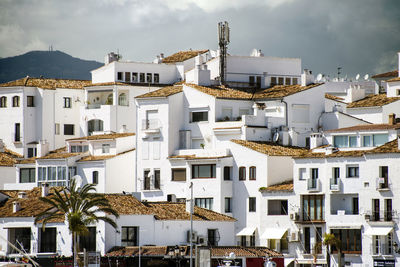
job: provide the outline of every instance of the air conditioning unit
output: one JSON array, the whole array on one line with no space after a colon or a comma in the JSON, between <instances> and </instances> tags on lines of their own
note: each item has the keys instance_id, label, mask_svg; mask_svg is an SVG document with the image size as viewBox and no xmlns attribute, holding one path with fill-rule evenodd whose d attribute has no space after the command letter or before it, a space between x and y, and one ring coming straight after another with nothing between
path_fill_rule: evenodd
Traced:
<instances>
[{"instance_id":1,"label":"air conditioning unit","mask_svg":"<svg viewBox=\"0 0 400 267\"><path fill-rule=\"evenodd\" d=\"M203 236L198 236L197 239L197 244L200 245L206 246L208 242L207 237Z\"/></svg>"},{"instance_id":2,"label":"air conditioning unit","mask_svg":"<svg viewBox=\"0 0 400 267\"><path fill-rule=\"evenodd\" d=\"M198 232L194 231L192 233L192 240L191 238L192 243L196 243L197 241L197 233ZM186 239L189 244L190 242L190 230L188 230L187 233L186 237L187 237Z\"/></svg>"},{"instance_id":3,"label":"air conditioning unit","mask_svg":"<svg viewBox=\"0 0 400 267\"><path fill-rule=\"evenodd\" d=\"M299 240L299 231L290 231L290 235L288 237L288 241L291 242L298 242Z\"/></svg>"},{"instance_id":4,"label":"air conditioning unit","mask_svg":"<svg viewBox=\"0 0 400 267\"><path fill-rule=\"evenodd\" d=\"M290 219L294 221L298 221L299 219L299 213L297 212L292 212L294 213L290 213Z\"/></svg>"}]
</instances>

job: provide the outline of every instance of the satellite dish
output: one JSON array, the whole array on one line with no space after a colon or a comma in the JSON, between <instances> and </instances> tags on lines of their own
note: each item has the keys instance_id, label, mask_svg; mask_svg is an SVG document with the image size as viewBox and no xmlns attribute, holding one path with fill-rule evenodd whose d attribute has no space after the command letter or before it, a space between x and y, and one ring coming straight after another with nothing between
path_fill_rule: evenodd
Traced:
<instances>
[{"instance_id":1,"label":"satellite dish","mask_svg":"<svg viewBox=\"0 0 400 267\"><path fill-rule=\"evenodd\" d=\"M322 77L322 75L320 72L317 76L317 80L318 82L321 81Z\"/></svg>"},{"instance_id":2,"label":"satellite dish","mask_svg":"<svg viewBox=\"0 0 400 267\"><path fill-rule=\"evenodd\" d=\"M235 253L234 252L230 252L229 257L229 259L235 259L236 257Z\"/></svg>"},{"instance_id":3,"label":"satellite dish","mask_svg":"<svg viewBox=\"0 0 400 267\"><path fill-rule=\"evenodd\" d=\"M357 74L356 77L357 82L358 81L360 77L360 74Z\"/></svg>"},{"instance_id":4,"label":"satellite dish","mask_svg":"<svg viewBox=\"0 0 400 267\"><path fill-rule=\"evenodd\" d=\"M369 74L367 74L364 76L364 80L368 80L369 76Z\"/></svg>"},{"instance_id":5,"label":"satellite dish","mask_svg":"<svg viewBox=\"0 0 400 267\"><path fill-rule=\"evenodd\" d=\"M279 134L280 133L276 132L273 137L273 141L276 143L279 139Z\"/></svg>"},{"instance_id":6,"label":"satellite dish","mask_svg":"<svg viewBox=\"0 0 400 267\"><path fill-rule=\"evenodd\" d=\"M83 181L80 175L75 175L71 178L74 179L76 182L76 184L78 188L81 187L81 186L83 182Z\"/></svg>"}]
</instances>

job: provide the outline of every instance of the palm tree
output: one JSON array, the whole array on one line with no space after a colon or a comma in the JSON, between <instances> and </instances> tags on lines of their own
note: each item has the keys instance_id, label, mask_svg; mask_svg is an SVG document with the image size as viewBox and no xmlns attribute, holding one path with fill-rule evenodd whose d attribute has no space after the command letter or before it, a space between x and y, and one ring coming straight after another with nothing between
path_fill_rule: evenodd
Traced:
<instances>
[{"instance_id":1,"label":"palm tree","mask_svg":"<svg viewBox=\"0 0 400 267\"><path fill-rule=\"evenodd\" d=\"M341 245L341 241L339 238L335 237L335 235L331 233L325 233L323 243L324 245L328 246L327 253L327 263L328 267L330 267L331 251L331 246L335 246L338 252L338 266L341 267L342 267L342 256Z\"/></svg>"},{"instance_id":2,"label":"palm tree","mask_svg":"<svg viewBox=\"0 0 400 267\"><path fill-rule=\"evenodd\" d=\"M117 229L117 225L113 219L104 215L98 215L98 213L103 214L111 214L118 218L119 214L113 209L108 201L103 195L94 193L96 190L93 184L87 184L82 187L78 187L75 179L72 179L69 186L61 189L54 189L54 194L49 197L40 197L40 200L49 205L49 208L36 216L34 224L41 223L44 231L46 223L61 216L65 217L67 221L69 230L73 237L73 252L74 266L77 266L77 247L79 236L89 234L88 225L96 222L103 221Z\"/></svg>"}]
</instances>

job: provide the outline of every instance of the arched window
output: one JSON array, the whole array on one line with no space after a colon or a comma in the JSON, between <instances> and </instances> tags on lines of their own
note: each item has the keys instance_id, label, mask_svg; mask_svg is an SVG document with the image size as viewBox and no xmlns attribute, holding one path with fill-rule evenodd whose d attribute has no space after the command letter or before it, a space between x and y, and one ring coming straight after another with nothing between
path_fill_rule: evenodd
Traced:
<instances>
[{"instance_id":1,"label":"arched window","mask_svg":"<svg viewBox=\"0 0 400 267\"><path fill-rule=\"evenodd\" d=\"M103 122L102 120L94 119L89 121L88 122L88 135L91 135L93 132L98 131L103 131Z\"/></svg>"},{"instance_id":2,"label":"arched window","mask_svg":"<svg viewBox=\"0 0 400 267\"><path fill-rule=\"evenodd\" d=\"M98 184L98 171L93 171L92 174L92 183L94 184Z\"/></svg>"},{"instance_id":3,"label":"arched window","mask_svg":"<svg viewBox=\"0 0 400 267\"><path fill-rule=\"evenodd\" d=\"M239 180L246 180L246 168L242 166L242 167L239 168Z\"/></svg>"},{"instance_id":4,"label":"arched window","mask_svg":"<svg viewBox=\"0 0 400 267\"><path fill-rule=\"evenodd\" d=\"M251 166L249 169L249 180L256 180L256 168L255 166Z\"/></svg>"},{"instance_id":5,"label":"arched window","mask_svg":"<svg viewBox=\"0 0 400 267\"><path fill-rule=\"evenodd\" d=\"M19 107L19 103L20 99L19 96L14 96L12 100L13 100L13 107Z\"/></svg>"},{"instance_id":6,"label":"arched window","mask_svg":"<svg viewBox=\"0 0 400 267\"><path fill-rule=\"evenodd\" d=\"M113 105L113 94L112 93L108 95L107 99L105 104L108 105Z\"/></svg>"},{"instance_id":7,"label":"arched window","mask_svg":"<svg viewBox=\"0 0 400 267\"><path fill-rule=\"evenodd\" d=\"M4 108L7 107L7 99L4 95L3 97L0 97L0 108Z\"/></svg>"},{"instance_id":8,"label":"arched window","mask_svg":"<svg viewBox=\"0 0 400 267\"><path fill-rule=\"evenodd\" d=\"M118 98L118 104L121 106L128 106L128 104L127 97L125 93L121 93Z\"/></svg>"}]
</instances>

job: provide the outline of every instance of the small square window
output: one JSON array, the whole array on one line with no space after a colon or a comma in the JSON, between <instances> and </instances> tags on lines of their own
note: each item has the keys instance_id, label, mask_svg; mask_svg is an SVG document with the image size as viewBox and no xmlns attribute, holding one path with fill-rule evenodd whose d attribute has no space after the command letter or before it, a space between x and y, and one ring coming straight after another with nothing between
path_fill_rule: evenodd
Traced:
<instances>
[{"instance_id":1,"label":"small square window","mask_svg":"<svg viewBox=\"0 0 400 267\"><path fill-rule=\"evenodd\" d=\"M144 83L145 81L145 74L144 73L140 73L139 78L140 76L140 83Z\"/></svg>"},{"instance_id":2,"label":"small square window","mask_svg":"<svg viewBox=\"0 0 400 267\"><path fill-rule=\"evenodd\" d=\"M152 83L152 73L147 73L146 76L146 82L148 83Z\"/></svg>"},{"instance_id":3,"label":"small square window","mask_svg":"<svg viewBox=\"0 0 400 267\"><path fill-rule=\"evenodd\" d=\"M27 96L27 107L34 107L34 96Z\"/></svg>"},{"instance_id":4,"label":"small square window","mask_svg":"<svg viewBox=\"0 0 400 267\"><path fill-rule=\"evenodd\" d=\"M154 83L159 83L159 75L160 74L156 73L154 75Z\"/></svg>"},{"instance_id":5,"label":"small square window","mask_svg":"<svg viewBox=\"0 0 400 267\"><path fill-rule=\"evenodd\" d=\"M71 97L65 97L63 98L64 100L64 108L71 108Z\"/></svg>"},{"instance_id":6,"label":"small square window","mask_svg":"<svg viewBox=\"0 0 400 267\"><path fill-rule=\"evenodd\" d=\"M254 197L249 197L249 212L256 212L256 198Z\"/></svg>"},{"instance_id":7,"label":"small square window","mask_svg":"<svg viewBox=\"0 0 400 267\"><path fill-rule=\"evenodd\" d=\"M359 169L358 165L350 165L348 166L347 167L347 178L358 178L359 176Z\"/></svg>"},{"instance_id":8,"label":"small square window","mask_svg":"<svg viewBox=\"0 0 400 267\"><path fill-rule=\"evenodd\" d=\"M291 83L291 79L292 78L288 77L286 78L285 79L285 85L290 85Z\"/></svg>"},{"instance_id":9,"label":"small square window","mask_svg":"<svg viewBox=\"0 0 400 267\"><path fill-rule=\"evenodd\" d=\"M400 96L400 89L398 89L396 90L397 94L396 92L397 96Z\"/></svg>"},{"instance_id":10,"label":"small square window","mask_svg":"<svg viewBox=\"0 0 400 267\"><path fill-rule=\"evenodd\" d=\"M191 122L195 122L208 121L208 111L203 111L199 112L191 112Z\"/></svg>"},{"instance_id":11,"label":"small square window","mask_svg":"<svg viewBox=\"0 0 400 267\"><path fill-rule=\"evenodd\" d=\"M74 135L74 125L72 124L64 124L64 135Z\"/></svg>"},{"instance_id":12,"label":"small square window","mask_svg":"<svg viewBox=\"0 0 400 267\"><path fill-rule=\"evenodd\" d=\"M292 78L292 83L293 85L297 85L298 83L298 79L296 78Z\"/></svg>"},{"instance_id":13,"label":"small square window","mask_svg":"<svg viewBox=\"0 0 400 267\"><path fill-rule=\"evenodd\" d=\"M271 86L273 86L277 84L277 77L271 77L271 83L270 81Z\"/></svg>"},{"instance_id":14,"label":"small square window","mask_svg":"<svg viewBox=\"0 0 400 267\"><path fill-rule=\"evenodd\" d=\"M117 80L118 80L122 81L123 79L123 73L121 72L117 72Z\"/></svg>"},{"instance_id":15,"label":"small square window","mask_svg":"<svg viewBox=\"0 0 400 267\"><path fill-rule=\"evenodd\" d=\"M108 153L110 153L110 144L102 144L102 152L103 154Z\"/></svg>"}]
</instances>

